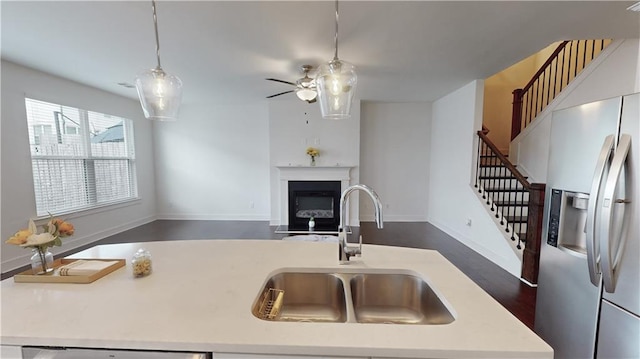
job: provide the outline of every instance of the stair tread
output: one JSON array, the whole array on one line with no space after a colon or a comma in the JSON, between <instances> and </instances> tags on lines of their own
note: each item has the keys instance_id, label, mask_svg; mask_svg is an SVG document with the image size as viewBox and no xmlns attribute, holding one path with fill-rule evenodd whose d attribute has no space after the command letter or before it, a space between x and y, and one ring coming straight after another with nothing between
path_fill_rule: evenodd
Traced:
<instances>
[{"instance_id":1,"label":"stair tread","mask_svg":"<svg viewBox=\"0 0 640 359\"><path fill-rule=\"evenodd\" d=\"M484 188L484 191L489 192L528 192L526 189L522 188Z\"/></svg>"},{"instance_id":2,"label":"stair tread","mask_svg":"<svg viewBox=\"0 0 640 359\"><path fill-rule=\"evenodd\" d=\"M495 167L507 167L500 163L492 163L486 164L480 163L480 168Z\"/></svg>"},{"instance_id":3,"label":"stair tread","mask_svg":"<svg viewBox=\"0 0 640 359\"><path fill-rule=\"evenodd\" d=\"M519 233L518 236L519 239L522 244L525 244L526 242L526 233ZM524 250L524 245L523 248Z\"/></svg>"},{"instance_id":4,"label":"stair tread","mask_svg":"<svg viewBox=\"0 0 640 359\"><path fill-rule=\"evenodd\" d=\"M493 202L495 205L503 207L511 207L524 206L528 206L528 200L524 201L507 201L501 200L503 201L498 200Z\"/></svg>"},{"instance_id":5,"label":"stair tread","mask_svg":"<svg viewBox=\"0 0 640 359\"><path fill-rule=\"evenodd\" d=\"M507 222L514 223L526 223L528 218L528 216L524 215L517 215L519 216L511 215L510 215L503 216Z\"/></svg>"},{"instance_id":6,"label":"stair tread","mask_svg":"<svg viewBox=\"0 0 640 359\"><path fill-rule=\"evenodd\" d=\"M512 175L482 175L478 177L478 178L482 180L491 179L516 179L518 178ZM525 179L529 177L524 176Z\"/></svg>"},{"instance_id":7,"label":"stair tread","mask_svg":"<svg viewBox=\"0 0 640 359\"><path fill-rule=\"evenodd\" d=\"M507 167L501 162L494 162L484 163L480 162L479 166L481 167L479 168L488 167ZM511 165L515 168L519 168L517 164L513 164Z\"/></svg>"}]
</instances>

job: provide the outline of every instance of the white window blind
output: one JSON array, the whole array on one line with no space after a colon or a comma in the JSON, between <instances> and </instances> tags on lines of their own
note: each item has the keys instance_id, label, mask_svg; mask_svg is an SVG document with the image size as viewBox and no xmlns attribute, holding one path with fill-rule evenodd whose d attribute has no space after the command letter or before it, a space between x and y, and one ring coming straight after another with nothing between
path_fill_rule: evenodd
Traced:
<instances>
[{"instance_id":1,"label":"white window blind","mask_svg":"<svg viewBox=\"0 0 640 359\"><path fill-rule=\"evenodd\" d=\"M135 180L135 157L133 141L133 128L131 120L100 113L25 98L28 125L37 213L38 215L59 214L88 209L137 197L137 190Z\"/></svg>"}]
</instances>

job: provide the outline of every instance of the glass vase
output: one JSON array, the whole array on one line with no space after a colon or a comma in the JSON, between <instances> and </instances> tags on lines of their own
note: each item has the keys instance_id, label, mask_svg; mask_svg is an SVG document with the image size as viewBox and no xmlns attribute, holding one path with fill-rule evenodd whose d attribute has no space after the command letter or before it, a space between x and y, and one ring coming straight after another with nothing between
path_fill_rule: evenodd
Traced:
<instances>
[{"instance_id":1,"label":"glass vase","mask_svg":"<svg viewBox=\"0 0 640 359\"><path fill-rule=\"evenodd\" d=\"M38 247L32 249L31 263L32 273L36 275L42 275L51 273L54 271L53 266L54 259L52 253L46 247L45 249Z\"/></svg>"},{"instance_id":2,"label":"glass vase","mask_svg":"<svg viewBox=\"0 0 640 359\"><path fill-rule=\"evenodd\" d=\"M311 159L310 166L316 166L316 164L315 157L313 156L311 156Z\"/></svg>"}]
</instances>

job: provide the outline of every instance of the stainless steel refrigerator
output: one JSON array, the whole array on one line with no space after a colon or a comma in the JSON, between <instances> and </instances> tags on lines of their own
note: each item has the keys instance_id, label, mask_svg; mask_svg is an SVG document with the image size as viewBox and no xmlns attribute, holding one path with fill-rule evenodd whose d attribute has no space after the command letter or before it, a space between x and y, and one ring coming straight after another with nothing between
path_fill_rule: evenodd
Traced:
<instances>
[{"instance_id":1,"label":"stainless steel refrigerator","mask_svg":"<svg viewBox=\"0 0 640 359\"><path fill-rule=\"evenodd\" d=\"M626 358L640 359L640 177L638 172L640 165L640 94L633 94L556 111L552 114L546 200L535 318L535 331L554 348L555 358L602 359Z\"/></svg>"}]
</instances>

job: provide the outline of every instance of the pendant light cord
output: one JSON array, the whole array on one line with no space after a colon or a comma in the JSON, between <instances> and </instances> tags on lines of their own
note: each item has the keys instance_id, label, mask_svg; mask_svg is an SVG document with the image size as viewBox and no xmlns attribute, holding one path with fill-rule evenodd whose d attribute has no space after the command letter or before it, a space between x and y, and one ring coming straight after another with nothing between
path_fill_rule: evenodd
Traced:
<instances>
[{"instance_id":1,"label":"pendant light cord","mask_svg":"<svg viewBox=\"0 0 640 359\"><path fill-rule=\"evenodd\" d=\"M335 3L335 40L334 38L335 46L335 50L334 59L332 60L337 61L338 59L338 23L339 19L338 6L338 0L336 0Z\"/></svg>"},{"instance_id":2,"label":"pendant light cord","mask_svg":"<svg viewBox=\"0 0 640 359\"><path fill-rule=\"evenodd\" d=\"M156 4L155 0L152 0L153 17L155 33L156 43L157 66L157 69L161 69L160 56L160 47L157 22L156 8Z\"/></svg>"}]
</instances>

